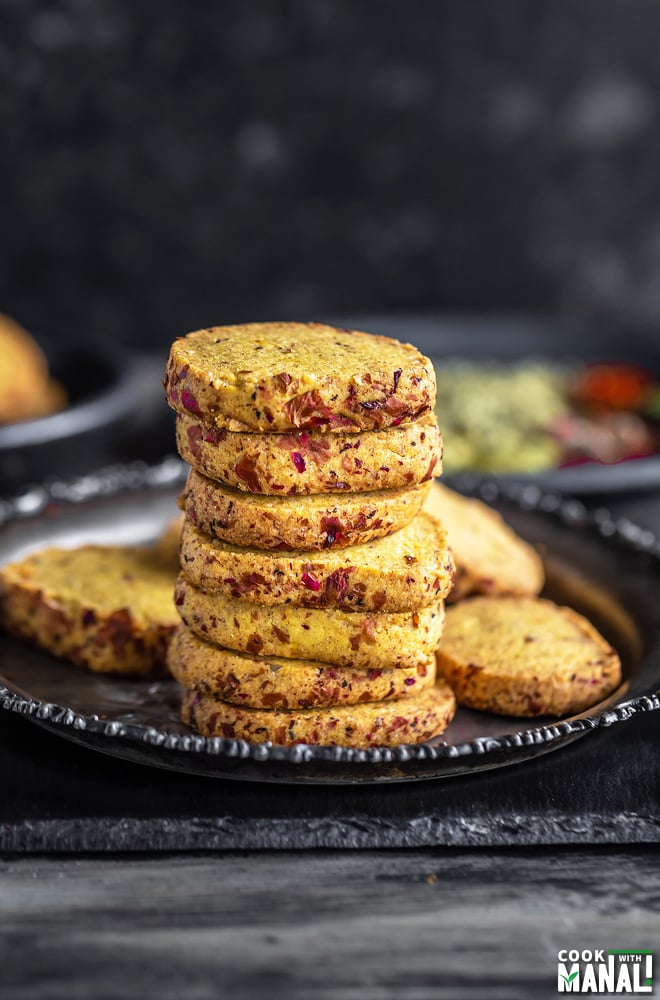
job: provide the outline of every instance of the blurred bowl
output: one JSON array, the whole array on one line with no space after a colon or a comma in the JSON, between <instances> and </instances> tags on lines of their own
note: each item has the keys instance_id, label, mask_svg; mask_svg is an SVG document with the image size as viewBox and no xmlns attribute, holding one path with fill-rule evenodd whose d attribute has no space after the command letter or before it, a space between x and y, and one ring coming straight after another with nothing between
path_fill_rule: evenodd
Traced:
<instances>
[{"instance_id":1,"label":"blurred bowl","mask_svg":"<svg viewBox=\"0 0 660 1000\"><path fill-rule=\"evenodd\" d=\"M546 363L571 366L594 362L632 362L660 376L660 341L655 330L632 329L569 318L519 314L466 315L442 313L344 316L330 320L337 325L362 329L411 342L440 366L443 359L514 365L525 359ZM535 484L547 491L591 495L642 490L660 490L660 453L646 457L628 459L612 464L600 464L594 461L536 472L486 473L475 470L446 476L448 480L463 489L472 489L476 478L484 477ZM452 446L445 436L445 448ZM442 428L441 402L439 422Z\"/></svg>"},{"instance_id":2,"label":"blurred bowl","mask_svg":"<svg viewBox=\"0 0 660 1000\"><path fill-rule=\"evenodd\" d=\"M0 491L4 494L53 474L60 476L75 475L115 460L117 443L135 420L143 404L143 370L121 351L110 353L102 349L76 346L49 352L51 374L65 387L68 399L67 408L46 417L0 426Z\"/></svg>"}]
</instances>

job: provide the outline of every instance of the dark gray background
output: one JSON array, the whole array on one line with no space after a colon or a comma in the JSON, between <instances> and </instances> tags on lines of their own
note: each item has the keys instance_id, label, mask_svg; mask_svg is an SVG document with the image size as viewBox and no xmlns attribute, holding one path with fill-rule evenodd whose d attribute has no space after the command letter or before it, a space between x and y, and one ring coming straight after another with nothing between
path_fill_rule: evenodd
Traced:
<instances>
[{"instance_id":1,"label":"dark gray background","mask_svg":"<svg viewBox=\"0 0 660 1000\"><path fill-rule=\"evenodd\" d=\"M42 339L65 336L166 348L173 336L204 324L260 318L310 318L364 309L562 310L653 332L660 315L660 134L658 126L660 7L652 0L305 0L243 0L239 2L153 0L0 0L0 309L14 314Z\"/></svg>"}]
</instances>

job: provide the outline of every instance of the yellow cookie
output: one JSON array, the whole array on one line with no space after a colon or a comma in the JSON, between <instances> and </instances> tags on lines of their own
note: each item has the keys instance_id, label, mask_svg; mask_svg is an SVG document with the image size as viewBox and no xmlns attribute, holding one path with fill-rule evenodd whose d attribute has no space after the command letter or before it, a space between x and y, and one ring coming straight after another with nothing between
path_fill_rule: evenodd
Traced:
<instances>
[{"instance_id":1,"label":"yellow cookie","mask_svg":"<svg viewBox=\"0 0 660 1000\"><path fill-rule=\"evenodd\" d=\"M617 653L586 619L573 610L539 598L496 598L474 597L447 609L445 631L436 655L439 672L455 690L458 702L469 707L501 714L519 716L562 715L581 712L602 700L621 684L621 665Z\"/></svg>"},{"instance_id":2,"label":"yellow cookie","mask_svg":"<svg viewBox=\"0 0 660 1000\"><path fill-rule=\"evenodd\" d=\"M428 481L442 470L442 440L434 416L426 415L416 422L384 431L369 431L359 434L330 434L301 432L284 434L237 433L206 426L193 417L177 414L176 427L177 448L181 457L202 475L235 489L273 496L400 489Z\"/></svg>"},{"instance_id":3,"label":"yellow cookie","mask_svg":"<svg viewBox=\"0 0 660 1000\"><path fill-rule=\"evenodd\" d=\"M208 737L238 738L255 743L272 742L283 746L301 743L362 748L422 743L442 733L451 721L455 711L455 700L452 690L441 681L438 685L405 699L356 705L302 710L269 710L245 708L229 704L211 695L192 691L184 695L182 713L183 721Z\"/></svg>"},{"instance_id":4,"label":"yellow cookie","mask_svg":"<svg viewBox=\"0 0 660 1000\"><path fill-rule=\"evenodd\" d=\"M157 557L172 567L175 575L177 574L179 567L179 550L180 540L183 523L183 516L178 516L169 522L158 538L155 541L152 546L152 550Z\"/></svg>"},{"instance_id":5,"label":"yellow cookie","mask_svg":"<svg viewBox=\"0 0 660 1000\"><path fill-rule=\"evenodd\" d=\"M66 401L63 389L49 377L47 363L44 355L31 336L18 324L7 316L0 315L0 423L10 423L44 416L64 406Z\"/></svg>"},{"instance_id":6,"label":"yellow cookie","mask_svg":"<svg viewBox=\"0 0 660 1000\"><path fill-rule=\"evenodd\" d=\"M6 631L81 666L99 672L144 674L163 667L168 641L178 623L173 597L175 572L148 548L86 545L73 550L45 549L0 569L0 626Z\"/></svg>"},{"instance_id":7,"label":"yellow cookie","mask_svg":"<svg viewBox=\"0 0 660 1000\"><path fill-rule=\"evenodd\" d=\"M425 663L430 653L437 647L442 631L444 616L443 601L438 601L418 611L399 613L381 613L349 612L337 609L310 609L284 605L266 607L195 588L183 575L177 581L175 603L184 623L203 639L231 649L264 655L298 659L309 659L358 668L405 667Z\"/></svg>"},{"instance_id":8,"label":"yellow cookie","mask_svg":"<svg viewBox=\"0 0 660 1000\"><path fill-rule=\"evenodd\" d=\"M327 431L357 431L397 426L432 410L435 402L435 374L431 362L412 346L386 337L314 323L254 323L203 329L176 340L171 347L165 379L166 399L175 410L193 415L204 422L233 431L272 432L320 428Z\"/></svg>"},{"instance_id":9,"label":"yellow cookie","mask_svg":"<svg viewBox=\"0 0 660 1000\"><path fill-rule=\"evenodd\" d=\"M188 519L203 531L235 545L256 547L262 549L293 549L312 550L345 547L385 536L407 525L420 510L431 484L398 489L362 493L318 494L307 496L270 496L242 492L212 481L191 469L186 486L179 502Z\"/></svg>"},{"instance_id":10,"label":"yellow cookie","mask_svg":"<svg viewBox=\"0 0 660 1000\"><path fill-rule=\"evenodd\" d=\"M449 600L456 601L470 594L479 593L490 595L537 595L543 587L544 575L542 560L533 547L521 539L504 521L498 513L479 500L466 498L435 481L422 508L446 529L456 564L456 581Z\"/></svg>"},{"instance_id":11,"label":"yellow cookie","mask_svg":"<svg viewBox=\"0 0 660 1000\"><path fill-rule=\"evenodd\" d=\"M184 687L217 696L229 703L255 708L298 709L356 704L407 697L434 684L436 670L435 660L432 655L423 663L407 668L375 668L364 670L337 666L317 661L296 660L240 653L205 642L182 625L175 635L168 652L168 666L171 673Z\"/></svg>"},{"instance_id":12,"label":"yellow cookie","mask_svg":"<svg viewBox=\"0 0 660 1000\"><path fill-rule=\"evenodd\" d=\"M445 597L454 583L454 566L444 530L429 515L421 514L395 534L345 548L311 552L298 550L282 552L266 551L252 547L238 547L202 532L189 520L184 520L180 554L181 566L188 579L200 589L270 606L285 604L307 607L336 607L345 609L397 612L417 609Z\"/></svg>"}]
</instances>

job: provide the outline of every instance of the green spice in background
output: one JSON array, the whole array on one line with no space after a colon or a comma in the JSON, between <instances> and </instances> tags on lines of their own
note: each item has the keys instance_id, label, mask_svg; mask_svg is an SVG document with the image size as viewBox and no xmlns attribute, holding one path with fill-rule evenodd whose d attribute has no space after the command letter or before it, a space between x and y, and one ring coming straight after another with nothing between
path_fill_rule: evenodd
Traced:
<instances>
[{"instance_id":1,"label":"green spice in background","mask_svg":"<svg viewBox=\"0 0 660 1000\"><path fill-rule=\"evenodd\" d=\"M492 364L474 364L467 362L448 360L435 363L438 388L437 414L444 441L444 468L449 474L469 470L498 473L542 470L556 465L562 455L560 445L545 429L557 417L566 412L565 377L558 369L532 362L508 367Z\"/></svg>"}]
</instances>

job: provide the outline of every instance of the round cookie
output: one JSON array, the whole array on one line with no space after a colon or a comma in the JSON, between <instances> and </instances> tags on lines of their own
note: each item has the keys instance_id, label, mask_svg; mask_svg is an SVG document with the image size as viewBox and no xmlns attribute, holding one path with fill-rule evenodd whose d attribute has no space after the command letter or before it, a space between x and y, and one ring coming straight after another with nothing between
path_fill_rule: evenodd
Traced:
<instances>
[{"instance_id":1,"label":"round cookie","mask_svg":"<svg viewBox=\"0 0 660 1000\"><path fill-rule=\"evenodd\" d=\"M431 362L412 346L386 337L314 323L256 323L203 329L173 341L164 382L169 404L177 411L190 414L211 425L237 431L276 432L320 428L327 431L357 431L397 426L433 409L435 401L435 374Z\"/></svg>"},{"instance_id":2,"label":"round cookie","mask_svg":"<svg viewBox=\"0 0 660 1000\"><path fill-rule=\"evenodd\" d=\"M152 545L152 550L156 557L169 564L173 568L174 576L178 572L179 566L179 549L184 517L180 515L168 523L161 533L155 540Z\"/></svg>"},{"instance_id":3,"label":"round cookie","mask_svg":"<svg viewBox=\"0 0 660 1000\"><path fill-rule=\"evenodd\" d=\"M139 547L112 547L88 545L73 549L45 549L0 569L0 627L11 634L34 643L50 652L96 672L147 674L163 667L168 641L179 622L173 600L175 570L150 549Z\"/></svg>"},{"instance_id":4,"label":"round cookie","mask_svg":"<svg viewBox=\"0 0 660 1000\"><path fill-rule=\"evenodd\" d=\"M183 695L182 720L205 736L243 739L255 743L272 742L279 745L291 745L301 743L362 748L422 743L444 732L455 714L455 697L447 684L440 683L406 699L347 706L301 710L260 710L231 705L210 695L192 691Z\"/></svg>"},{"instance_id":5,"label":"round cookie","mask_svg":"<svg viewBox=\"0 0 660 1000\"><path fill-rule=\"evenodd\" d=\"M561 715L580 712L601 701L621 683L621 665L617 653L586 619L573 610L539 598L494 598L474 597L447 609L445 631L436 654L438 671L454 689L459 703L472 708L513 716Z\"/></svg>"},{"instance_id":6,"label":"round cookie","mask_svg":"<svg viewBox=\"0 0 660 1000\"><path fill-rule=\"evenodd\" d=\"M60 385L50 379L45 356L31 336L17 323L8 316L0 315L0 425L44 416L65 406L65 394Z\"/></svg>"},{"instance_id":7,"label":"round cookie","mask_svg":"<svg viewBox=\"0 0 660 1000\"><path fill-rule=\"evenodd\" d=\"M448 600L454 602L473 593L492 595L536 595L541 591L544 581L543 561L533 547L516 535L497 512L479 500L467 498L434 481L422 509L432 516L446 529L456 564L456 580Z\"/></svg>"},{"instance_id":8,"label":"round cookie","mask_svg":"<svg viewBox=\"0 0 660 1000\"><path fill-rule=\"evenodd\" d=\"M189 520L185 519L181 536L180 561L182 570L193 585L203 590L267 606L287 604L314 608L335 607L347 610L366 610L380 612L397 612L417 609L445 596L452 588L454 577L454 565L445 532L432 517L421 513L405 527L388 536L341 549L329 549L313 552L296 550L283 552L266 551L252 547L238 547L202 532Z\"/></svg>"},{"instance_id":9,"label":"round cookie","mask_svg":"<svg viewBox=\"0 0 660 1000\"><path fill-rule=\"evenodd\" d=\"M355 704L407 697L434 684L436 669L433 655L415 667L358 669L334 666L323 662L258 656L226 649L205 642L181 625L172 640L168 653L168 666L171 674L186 688L213 695L233 704L254 708L301 709Z\"/></svg>"},{"instance_id":10,"label":"round cookie","mask_svg":"<svg viewBox=\"0 0 660 1000\"><path fill-rule=\"evenodd\" d=\"M204 531L234 545L253 546L263 549L292 549L313 550L345 547L388 535L408 524L420 510L429 488L429 484L399 489L361 493L315 494L306 497L292 496L270 496L239 491L210 480L191 469L179 503L187 518Z\"/></svg>"},{"instance_id":11,"label":"round cookie","mask_svg":"<svg viewBox=\"0 0 660 1000\"><path fill-rule=\"evenodd\" d=\"M369 431L359 434L330 434L302 432L282 434L237 433L207 426L189 415L177 414L176 425L177 448L181 457L202 475L235 489L274 496L342 492L359 492L410 487L428 481L442 470L442 439L434 416L426 415L413 423L383 431Z\"/></svg>"},{"instance_id":12,"label":"round cookie","mask_svg":"<svg viewBox=\"0 0 660 1000\"><path fill-rule=\"evenodd\" d=\"M176 585L175 602L184 624L203 639L231 649L269 656L314 660L357 668L407 667L425 663L440 641L444 619L444 607L442 600L414 612L379 614L328 609L310 609L284 605L268 607L201 591L180 575Z\"/></svg>"}]
</instances>

